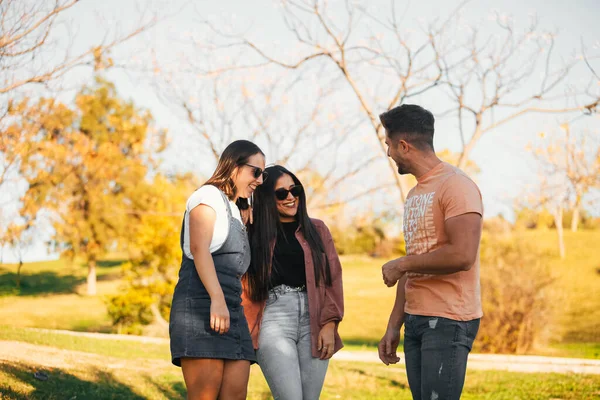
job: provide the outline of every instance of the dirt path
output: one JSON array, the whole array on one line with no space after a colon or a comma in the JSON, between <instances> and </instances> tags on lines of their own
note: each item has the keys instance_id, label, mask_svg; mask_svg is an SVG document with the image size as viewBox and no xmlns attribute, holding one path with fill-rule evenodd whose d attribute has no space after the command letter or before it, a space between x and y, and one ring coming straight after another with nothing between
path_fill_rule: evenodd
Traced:
<instances>
[{"instance_id":1,"label":"dirt path","mask_svg":"<svg viewBox=\"0 0 600 400\"><path fill-rule=\"evenodd\" d=\"M470 354L468 365L469 369L487 370L500 370L518 372L540 372L600 374L600 360L553 357L480 354ZM45 346L38 346L20 342L0 342L0 359L11 356L17 358L27 357L23 354L31 354L32 359L40 363L40 355L54 366L59 362L78 363L77 359L92 361L95 356L102 365L114 366L115 369L127 362L125 360L86 353L58 349ZM68 331L32 329L41 332L50 332L68 335L89 337L108 340L123 340L147 343L168 344L170 340L163 338L143 337L139 336L93 333L85 333ZM380 361L376 352L368 351L358 351L342 350L333 357L337 360L346 361L379 363ZM31 351L22 351L18 348L26 349ZM401 358L400 366L405 362ZM45 348L40 352L39 347ZM169 364L167 359L164 363Z\"/></svg>"},{"instance_id":2,"label":"dirt path","mask_svg":"<svg viewBox=\"0 0 600 400\"><path fill-rule=\"evenodd\" d=\"M81 369L93 365L101 366L104 370L114 370L128 369L148 373L150 374L160 368L171 366L169 360L154 360L150 363L141 363L137 361L78 351L61 349L49 346L33 344L15 341L0 341L0 365L4 362L21 364L40 367L67 369Z\"/></svg>"},{"instance_id":3,"label":"dirt path","mask_svg":"<svg viewBox=\"0 0 600 400\"><path fill-rule=\"evenodd\" d=\"M600 360L536 356L499 355L485 354L470 354L468 362L468 368L476 370L499 370L516 372L561 373L600 374ZM365 362L379 363L380 361L377 353L368 351L342 351L334 355L334 359L346 361ZM399 365L404 365L404 360L401 359Z\"/></svg>"}]
</instances>

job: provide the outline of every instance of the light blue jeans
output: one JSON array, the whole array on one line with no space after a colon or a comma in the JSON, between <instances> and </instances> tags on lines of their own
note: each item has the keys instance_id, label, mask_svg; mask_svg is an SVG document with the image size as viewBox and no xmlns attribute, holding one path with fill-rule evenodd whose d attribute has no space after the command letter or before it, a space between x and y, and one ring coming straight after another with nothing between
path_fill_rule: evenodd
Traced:
<instances>
[{"instance_id":1,"label":"light blue jeans","mask_svg":"<svg viewBox=\"0 0 600 400\"><path fill-rule=\"evenodd\" d=\"M258 363L272 392L274 399L291 400L317 400L320 396L328 366L329 361L311 357L311 335L307 293L285 285L281 285L272 289L269 294L262 320L259 337L259 348L257 352Z\"/></svg>"}]
</instances>

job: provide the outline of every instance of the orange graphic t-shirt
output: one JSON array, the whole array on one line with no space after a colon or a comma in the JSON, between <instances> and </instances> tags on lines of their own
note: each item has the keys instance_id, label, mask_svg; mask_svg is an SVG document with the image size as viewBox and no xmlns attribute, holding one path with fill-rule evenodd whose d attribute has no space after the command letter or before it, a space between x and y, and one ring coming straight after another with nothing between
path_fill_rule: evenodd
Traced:
<instances>
[{"instance_id":1,"label":"orange graphic t-shirt","mask_svg":"<svg viewBox=\"0 0 600 400\"><path fill-rule=\"evenodd\" d=\"M409 193L405 204L403 229L405 238L407 255L416 255L431 252L448 243L448 238L445 233L444 224L447 219L468 213L477 213L483 216L483 207L481 194L476 184L461 170L443 162L418 179L418 183ZM405 312L416 315L437 316L462 321L470 320L482 317L479 270L479 252L475 262L469 270L445 275L435 275L411 272L407 273Z\"/></svg>"}]
</instances>

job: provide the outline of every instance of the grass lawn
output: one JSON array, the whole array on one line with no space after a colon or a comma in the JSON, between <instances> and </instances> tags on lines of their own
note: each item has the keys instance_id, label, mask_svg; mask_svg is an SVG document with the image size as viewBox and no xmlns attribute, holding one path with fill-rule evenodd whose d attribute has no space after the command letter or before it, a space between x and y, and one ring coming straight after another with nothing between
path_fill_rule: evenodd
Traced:
<instances>
[{"instance_id":1,"label":"grass lawn","mask_svg":"<svg viewBox=\"0 0 600 400\"><path fill-rule=\"evenodd\" d=\"M536 349L535 354L562 357L591 358L600 359L600 291L600 252L594 250L600 242L600 231L583 231L575 233L565 231L567 257L563 260L557 257L551 260L551 267L556 275L556 284L561 290L561 311L557 323L557 331L565 336L565 341ZM340 333L349 349L373 349L383 334L395 295L395 288L388 288L382 284L381 267L386 260L373 259L368 257L350 256L342 258L344 273L344 290L346 310L345 318L340 327ZM540 248L556 253L556 235L555 231L537 232L527 231L518 233L520 239L535 242Z\"/></svg>"},{"instance_id":2,"label":"grass lawn","mask_svg":"<svg viewBox=\"0 0 600 400\"><path fill-rule=\"evenodd\" d=\"M99 332L110 332L112 328L111 321L106 311L104 300L106 296L117 292L121 281L121 261L102 261L97 264L97 296L86 296L87 267L75 262L72 266L62 260L23 264L20 289L16 290L16 265L0 265L0 321L9 321L12 326Z\"/></svg>"},{"instance_id":3,"label":"grass lawn","mask_svg":"<svg viewBox=\"0 0 600 400\"><path fill-rule=\"evenodd\" d=\"M600 252L597 248L600 244L600 231L582 231L574 233L566 230L565 235L566 256L564 260L556 257L552 260L551 267L557 279L556 284L561 290L558 301L561 303L559 320L557 322L560 326L566 342L600 342ZM539 247L557 254L556 246L557 240L555 231L540 232L528 231L521 233L522 239L535 242Z\"/></svg>"},{"instance_id":4,"label":"grass lawn","mask_svg":"<svg viewBox=\"0 0 600 400\"><path fill-rule=\"evenodd\" d=\"M113 332L104 301L105 297L119 291L121 270L119 261L105 261L98 264L98 296L90 297L85 294L86 267L76 262L71 266L61 260L55 261L25 264L22 269L21 288L15 289L16 265L0 265L0 322L16 327L33 327L82 331ZM600 231L583 231L575 233L566 232L567 259L554 258L551 262L557 278L556 284L563 290L559 300L563 311L557 323L566 340L560 343L536 350L536 354L571 357L600 358L600 298L597 294L600 290L600 252L595 250L600 240ZM344 272L345 318L340 327L340 333L349 349L373 349L383 334L395 295L395 288L387 288L382 282L380 267L386 260L357 256L343 256L342 261ZM520 239L536 242L540 247L555 252L555 231L539 232L526 231L518 234Z\"/></svg>"},{"instance_id":5,"label":"grass lawn","mask_svg":"<svg viewBox=\"0 0 600 400\"><path fill-rule=\"evenodd\" d=\"M20 328L1 326L0 331L0 346L6 346L0 359L0 398L9 399L180 399L186 395L180 370L169 363L168 346L152 344L71 336L50 332L42 335ZM520 399L527 400L574 399L581 400L598 398L600 394L600 375L556 374L528 374L491 371L469 371L462 399ZM411 399L404 368L397 366L387 367L381 364L358 363L333 361L332 360L321 399ZM270 393L259 368L252 366L248 399L271 399ZM36 371L48 374L48 379L44 381L34 378Z\"/></svg>"}]
</instances>

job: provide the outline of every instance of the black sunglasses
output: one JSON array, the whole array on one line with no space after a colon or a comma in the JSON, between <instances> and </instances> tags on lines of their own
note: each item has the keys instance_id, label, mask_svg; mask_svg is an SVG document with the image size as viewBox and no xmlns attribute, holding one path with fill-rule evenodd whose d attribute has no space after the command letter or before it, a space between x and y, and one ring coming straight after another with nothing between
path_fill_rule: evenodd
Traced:
<instances>
[{"instance_id":1,"label":"black sunglasses","mask_svg":"<svg viewBox=\"0 0 600 400\"><path fill-rule=\"evenodd\" d=\"M280 188L276 190L275 191L275 195L278 200L285 200L288 196L289 192L290 193L295 197L299 197L302 193L303 192L303 188L301 185L292 186L289 190L284 188Z\"/></svg>"},{"instance_id":2,"label":"black sunglasses","mask_svg":"<svg viewBox=\"0 0 600 400\"><path fill-rule=\"evenodd\" d=\"M248 166L254 169L253 173L253 177L256 179L258 179L262 174L263 180L264 183L266 181L268 177L268 173L263 170L260 168L247 163L242 165Z\"/></svg>"}]
</instances>

